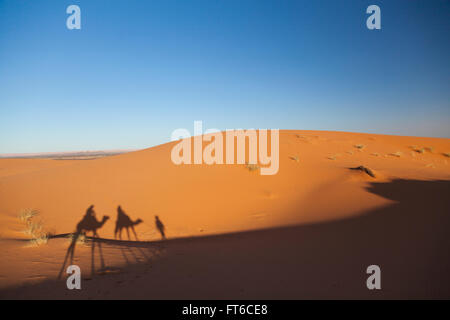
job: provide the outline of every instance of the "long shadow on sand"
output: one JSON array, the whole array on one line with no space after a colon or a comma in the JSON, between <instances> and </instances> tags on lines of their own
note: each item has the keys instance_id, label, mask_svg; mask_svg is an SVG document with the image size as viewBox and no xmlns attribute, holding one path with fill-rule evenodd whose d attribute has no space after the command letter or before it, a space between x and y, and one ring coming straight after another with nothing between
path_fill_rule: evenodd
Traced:
<instances>
[{"instance_id":1,"label":"long shadow on sand","mask_svg":"<svg viewBox=\"0 0 450 320\"><path fill-rule=\"evenodd\" d=\"M72 240L67 250L65 258L57 278L60 279L69 258L70 258L70 265L74 264L73 263L74 255L77 242L81 236L87 234L85 233L90 231L94 234L91 239L91 276L93 276L95 272L95 247L99 248L99 252L101 263L102 269L105 269L105 264L102 249L101 242L96 240L99 238L97 231L99 229L109 220L109 216L103 216L102 220L98 221L95 216L94 205L91 205L87 210L84 216L79 222L76 227L76 231L72 235Z\"/></svg>"},{"instance_id":2,"label":"long shadow on sand","mask_svg":"<svg viewBox=\"0 0 450 320\"><path fill-rule=\"evenodd\" d=\"M368 191L394 201L391 205L367 212L359 216L336 221L305 225L212 236L172 239L164 241L165 252L164 259L158 260L151 269L130 269L130 275L140 276L139 282L110 290L107 296L96 290L115 281L112 277L103 277L96 282L91 281L81 294L71 296L62 281L48 281L37 285L0 291L0 296L10 298L114 298L185 299L273 299L336 298L340 299L357 298L368 299L391 298L450 298L450 235L450 181L395 180L388 183L372 183L367 187ZM366 268L373 263L381 267L381 290L368 290L366 286ZM158 242L138 242L97 239L102 242L130 248L148 248Z\"/></svg>"}]
</instances>

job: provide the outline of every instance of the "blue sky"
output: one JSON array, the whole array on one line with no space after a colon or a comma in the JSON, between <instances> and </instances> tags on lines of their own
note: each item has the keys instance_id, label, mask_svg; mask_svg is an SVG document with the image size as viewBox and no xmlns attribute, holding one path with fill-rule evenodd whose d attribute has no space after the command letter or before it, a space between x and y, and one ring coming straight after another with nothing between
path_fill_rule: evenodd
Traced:
<instances>
[{"instance_id":1,"label":"blue sky","mask_svg":"<svg viewBox=\"0 0 450 320\"><path fill-rule=\"evenodd\" d=\"M403 0L378 1L226 0L118 0L50 1L0 0L0 153L142 148L169 141L172 130L186 128L193 132L193 120L202 120L205 128L268 128L334 130L424 136L450 137L450 1ZM365 10L372 3L381 7L381 30L367 30ZM66 9L71 3L81 7L82 30L68 30Z\"/></svg>"}]
</instances>

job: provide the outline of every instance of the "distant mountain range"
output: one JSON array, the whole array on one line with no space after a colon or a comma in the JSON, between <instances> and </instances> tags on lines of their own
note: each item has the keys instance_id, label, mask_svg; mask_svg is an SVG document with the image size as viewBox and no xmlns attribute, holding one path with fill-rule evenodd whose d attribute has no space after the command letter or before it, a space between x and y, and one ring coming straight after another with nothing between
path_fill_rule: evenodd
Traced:
<instances>
[{"instance_id":1,"label":"distant mountain range","mask_svg":"<svg viewBox=\"0 0 450 320\"><path fill-rule=\"evenodd\" d=\"M80 151L58 152L32 153L20 153L0 154L0 158L26 158L61 159L90 159L121 154L129 152L136 151L133 149L128 149L124 150L108 150L86 151Z\"/></svg>"}]
</instances>

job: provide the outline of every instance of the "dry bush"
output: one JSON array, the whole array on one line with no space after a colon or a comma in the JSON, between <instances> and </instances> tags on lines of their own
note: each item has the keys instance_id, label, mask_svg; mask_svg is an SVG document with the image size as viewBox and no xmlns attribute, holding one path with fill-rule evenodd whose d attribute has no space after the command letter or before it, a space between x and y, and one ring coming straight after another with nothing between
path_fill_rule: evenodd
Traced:
<instances>
[{"instance_id":1,"label":"dry bush","mask_svg":"<svg viewBox=\"0 0 450 320\"><path fill-rule=\"evenodd\" d=\"M48 243L49 234L44 229L42 220L36 220L39 215L39 211L34 209L24 209L20 211L18 217L21 222L25 223L26 228L22 231L27 235L31 237L29 245L33 246L37 246Z\"/></svg>"},{"instance_id":2,"label":"dry bush","mask_svg":"<svg viewBox=\"0 0 450 320\"><path fill-rule=\"evenodd\" d=\"M29 221L29 220L38 215L39 215L39 211L34 209L22 209L19 213L18 218L21 220L19 221L25 222Z\"/></svg>"},{"instance_id":3,"label":"dry bush","mask_svg":"<svg viewBox=\"0 0 450 320\"><path fill-rule=\"evenodd\" d=\"M48 240L48 236L47 236L44 235L39 237L30 239L28 246L34 246L32 247L39 246L45 244L47 244Z\"/></svg>"}]
</instances>

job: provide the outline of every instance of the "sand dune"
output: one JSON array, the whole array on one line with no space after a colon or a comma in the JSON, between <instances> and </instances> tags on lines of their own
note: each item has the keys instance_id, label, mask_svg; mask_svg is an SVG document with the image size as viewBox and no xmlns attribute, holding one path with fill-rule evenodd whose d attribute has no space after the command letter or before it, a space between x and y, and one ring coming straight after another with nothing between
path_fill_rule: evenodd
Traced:
<instances>
[{"instance_id":1,"label":"sand dune","mask_svg":"<svg viewBox=\"0 0 450 320\"><path fill-rule=\"evenodd\" d=\"M450 264L444 252L448 252L449 240L445 233L449 226L449 201L450 159L443 154L450 151L450 139L409 137L318 131L280 131L280 163L278 175L263 176L249 170L243 165L174 165L170 160L171 143L144 150L86 161L61 161L37 159L0 159L0 233L1 239L0 287L5 288L0 297L39 297L51 286L53 297L116 298L125 293L127 297L152 298L239 298L372 297L364 286L364 267L378 261L388 270L386 277L393 285L383 293L385 297L449 297L449 292L438 281ZM86 289L77 295L68 293L63 282L54 281L70 241L56 237L40 247L25 247L27 236L22 232L23 224L16 218L21 209L32 208L39 210L44 227L55 235L72 232L90 204L95 204L97 216L108 215L112 218L98 232L103 239L113 239L117 205L121 205L133 219L141 218L144 222L136 227L140 243L103 241L103 254L108 266L103 277L87 282ZM75 261L85 270L89 270L91 262L90 247L79 245ZM158 215L166 226L168 240L161 243L154 222L154 215ZM370 168L375 178L360 170L348 170L359 166ZM132 291L129 284L137 279L142 284L139 290ZM408 274L400 272L415 261ZM218 284L212 288L203 284L212 281ZM414 284L407 284L410 277L417 279ZM13 289L26 284L26 289Z\"/></svg>"}]
</instances>

